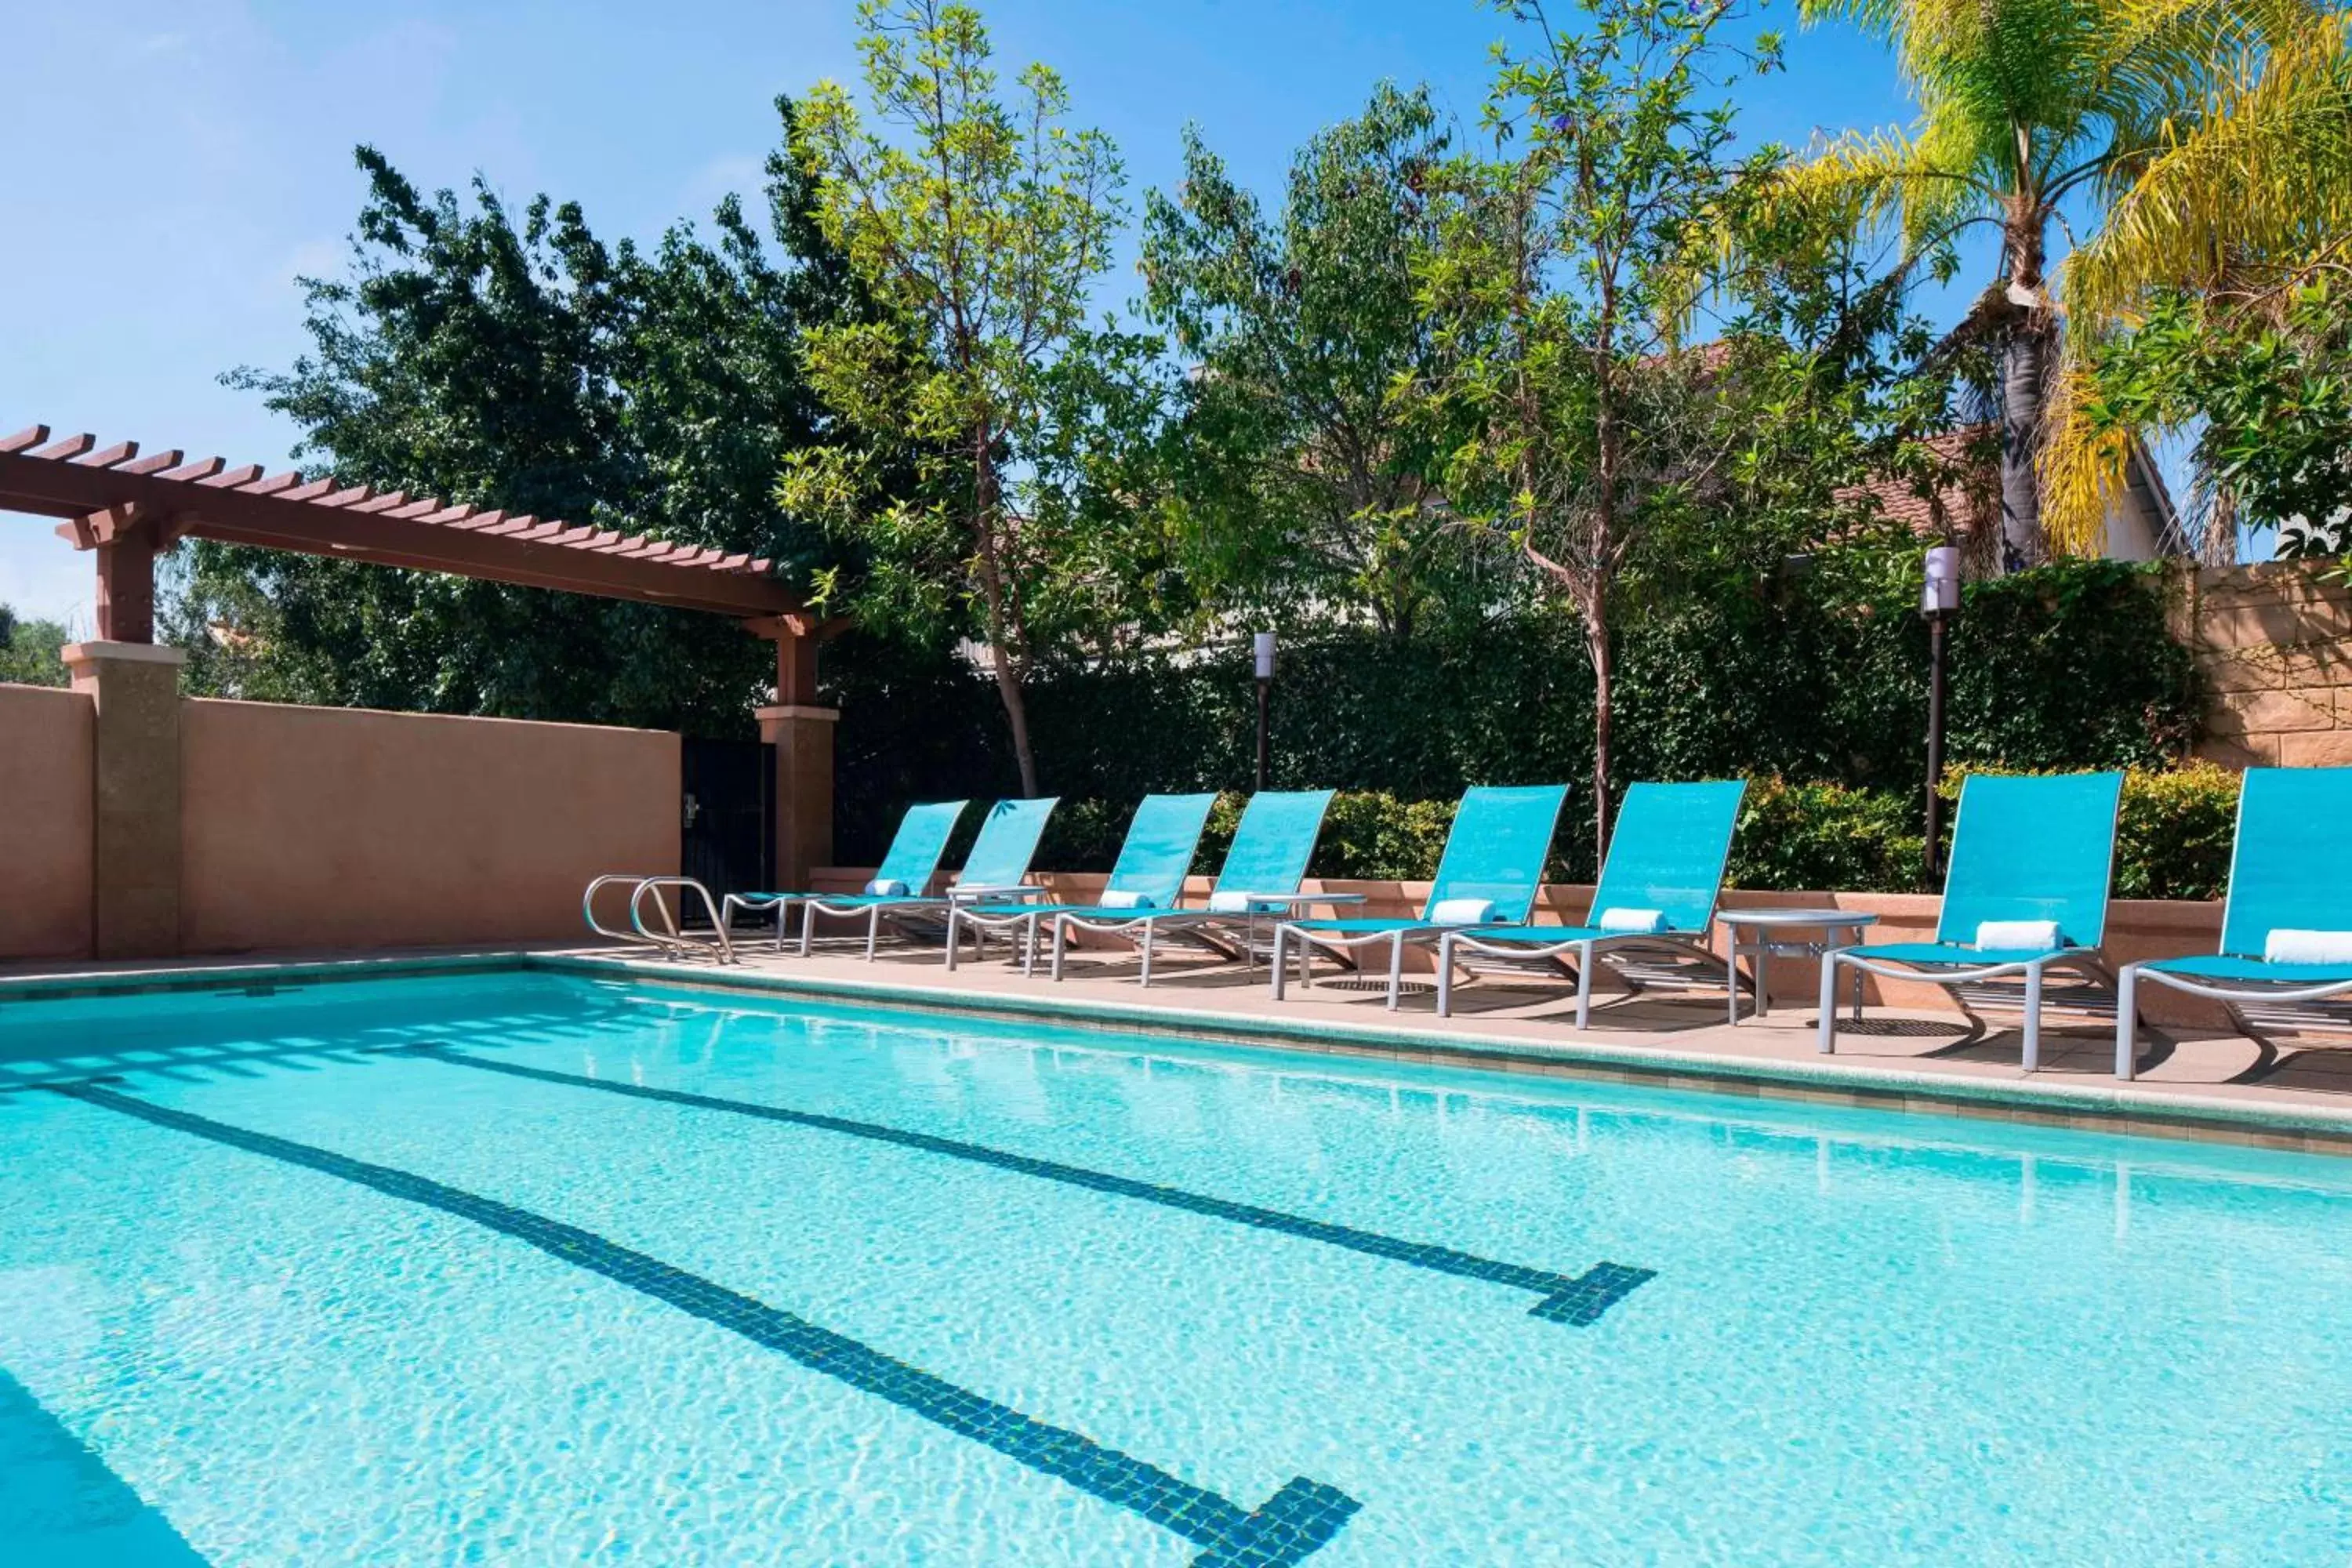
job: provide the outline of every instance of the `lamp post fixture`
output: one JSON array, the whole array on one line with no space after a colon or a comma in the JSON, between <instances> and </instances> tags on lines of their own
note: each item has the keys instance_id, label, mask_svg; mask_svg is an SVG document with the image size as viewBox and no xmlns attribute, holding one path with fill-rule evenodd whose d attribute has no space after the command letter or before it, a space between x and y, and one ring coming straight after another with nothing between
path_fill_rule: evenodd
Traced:
<instances>
[{"instance_id":1,"label":"lamp post fixture","mask_svg":"<svg viewBox=\"0 0 2352 1568\"><path fill-rule=\"evenodd\" d=\"M1944 761L1948 626L1960 606L1960 551L1956 547L1941 544L1927 551L1920 612L1928 627L1930 654L1927 754L1926 839L1925 866L1931 881L1941 869L1941 799L1939 788Z\"/></svg>"},{"instance_id":2,"label":"lamp post fixture","mask_svg":"<svg viewBox=\"0 0 2352 1568\"><path fill-rule=\"evenodd\" d=\"M1274 669L1276 634L1271 631L1259 631L1253 637L1257 692L1257 733L1255 790L1263 793L1268 786L1270 769L1270 690Z\"/></svg>"}]
</instances>

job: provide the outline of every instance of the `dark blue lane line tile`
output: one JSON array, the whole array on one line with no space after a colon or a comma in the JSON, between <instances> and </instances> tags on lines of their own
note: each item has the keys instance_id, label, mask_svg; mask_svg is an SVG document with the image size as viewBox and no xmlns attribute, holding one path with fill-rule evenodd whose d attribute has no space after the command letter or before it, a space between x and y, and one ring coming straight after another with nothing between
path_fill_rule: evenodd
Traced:
<instances>
[{"instance_id":1,"label":"dark blue lane line tile","mask_svg":"<svg viewBox=\"0 0 2352 1568\"><path fill-rule=\"evenodd\" d=\"M112 1568L205 1568L205 1561L173 1526L5 1371L0 1369L0 1559L28 1568L37 1564L109 1565Z\"/></svg>"},{"instance_id":2,"label":"dark blue lane line tile","mask_svg":"<svg viewBox=\"0 0 2352 1568\"><path fill-rule=\"evenodd\" d=\"M1094 1191L1141 1201L1337 1247L1426 1269L1535 1292L1541 1298L1530 1314L1547 1321L1588 1327L1637 1286L1656 1276L1654 1270L1605 1262L1576 1277L1490 1259L1447 1247L1417 1243L1364 1230L938 1136L787 1108L647 1087L484 1058L430 1045L408 1047L405 1053L476 1069L652 1101L740 1115L919 1150Z\"/></svg>"},{"instance_id":3,"label":"dark blue lane line tile","mask_svg":"<svg viewBox=\"0 0 2352 1568\"><path fill-rule=\"evenodd\" d=\"M1288 1568L1328 1542L1360 1505L1335 1488L1297 1477L1255 1511L1083 1435L1046 1424L804 1319L578 1227L423 1177L87 1085L70 1085L54 1090L87 1104L320 1173L475 1223L708 1321L1146 1519L1202 1547L1193 1568Z\"/></svg>"}]
</instances>

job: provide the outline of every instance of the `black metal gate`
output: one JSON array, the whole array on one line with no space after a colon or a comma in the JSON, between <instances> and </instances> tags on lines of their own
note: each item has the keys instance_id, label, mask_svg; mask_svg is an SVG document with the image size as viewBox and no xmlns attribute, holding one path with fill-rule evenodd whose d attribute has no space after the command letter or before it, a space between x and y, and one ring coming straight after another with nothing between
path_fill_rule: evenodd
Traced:
<instances>
[{"instance_id":1,"label":"black metal gate","mask_svg":"<svg viewBox=\"0 0 2352 1568\"><path fill-rule=\"evenodd\" d=\"M682 874L703 882L716 900L730 892L770 891L775 889L774 800L775 769L773 746L761 742L702 740L686 737L682 753Z\"/></svg>"}]
</instances>

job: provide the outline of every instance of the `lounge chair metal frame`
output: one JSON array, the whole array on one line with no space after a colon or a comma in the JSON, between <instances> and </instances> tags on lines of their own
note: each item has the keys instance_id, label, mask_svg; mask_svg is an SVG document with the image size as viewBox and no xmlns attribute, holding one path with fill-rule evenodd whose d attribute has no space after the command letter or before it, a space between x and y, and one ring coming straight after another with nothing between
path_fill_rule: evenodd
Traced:
<instances>
[{"instance_id":1,"label":"lounge chair metal frame","mask_svg":"<svg viewBox=\"0 0 2352 1568\"><path fill-rule=\"evenodd\" d=\"M1297 892L1334 791L1263 792L1254 796L1244 811L1211 896L1211 907L1148 909L1129 911L1060 910L1054 914L1051 979L1063 980L1069 935L1075 931L1127 939L1139 949L1139 986L1148 987L1151 982L1156 941L1162 933L1230 961L1249 957L1254 930L1264 918L1279 914L1301 902ZM1244 903L1240 909L1214 908L1219 898Z\"/></svg>"},{"instance_id":2,"label":"lounge chair metal frame","mask_svg":"<svg viewBox=\"0 0 2352 1568\"><path fill-rule=\"evenodd\" d=\"M2067 1005L2102 1015L2119 994L2116 975L2100 951L2112 878L2116 818L2120 798L2119 773L2042 776L1972 775L1964 784L1936 942L1836 949L1822 961L1817 1044L1822 1055L1835 1052L1837 988L1843 971L1939 986L1955 993L1965 1011L2011 1006L2006 991L1989 983L2021 980L2021 1067L2028 1074L2039 1069L2042 1014L2046 1004ZM2105 832L2095 895L2096 924L2084 930L2090 940L2075 945L2062 928L2060 948L1979 963L1968 946L1944 933L1953 928L1956 901L1981 918L1983 903L2019 902L2008 889L1990 895L1974 886L1955 889L1969 864L1969 800L1981 789L1995 802L2010 792L2053 795L2062 788L2081 793L2085 803L2103 800ZM2044 976L2053 968L2082 973L2084 984L2052 994ZM1874 958L1873 951L1935 947L1937 954ZM2087 885L2065 890L2069 897L2086 893ZM1995 809L2017 810L2006 803Z\"/></svg>"},{"instance_id":3,"label":"lounge chair metal frame","mask_svg":"<svg viewBox=\"0 0 2352 1568\"><path fill-rule=\"evenodd\" d=\"M2252 768L2244 776L2235 831L2219 957L2259 970L2268 962L2254 955L2255 936L2313 916L2311 900L2315 892L2327 918L2352 913L2352 889L2343 876L2352 850L2340 835L2325 838L2299 830L2290 867L2251 855L2246 827L2250 811L2264 825L2272 813L2287 825L2337 819L2352 796L2352 767L2293 769ZM2235 1026L2257 1040L2270 1034L2352 1030L2352 1012L2323 1005L2352 993L2352 975L2216 976L2169 973L2163 965L2183 961L2158 959L2126 965L2119 975L2114 1076L2126 1081L2137 1077L2138 984L2143 980L2223 1005Z\"/></svg>"},{"instance_id":4,"label":"lounge chair metal frame","mask_svg":"<svg viewBox=\"0 0 2352 1568\"><path fill-rule=\"evenodd\" d=\"M1670 784L1641 783L1627 789L1593 897L1590 919L1597 922L1606 910L1653 908L1669 928L1648 931L1612 931L1592 925L1562 928L1548 942L1549 928L1524 925L1507 938L1474 929L1450 931L1438 941L1438 1016L1451 1016L1455 969L1564 972L1576 982L1576 1028L1588 1028L1595 965L1604 965L1636 995L1653 984L1682 984L1688 971L1700 970L1713 984L1737 984L1727 964L1712 951L1711 933L1727 857L1746 785L1741 780Z\"/></svg>"},{"instance_id":5,"label":"lounge chair metal frame","mask_svg":"<svg viewBox=\"0 0 2352 1568\"><path fill-rule=\"evenodd\" d=\"M1711 976L1724 973L1725 966L1706 932L1604 933L1575 927L1579 934L1550 944L1481 942L1476 931L1450 930L1440 939L1438 953L1437 1010L1440 1016L1450 1016L1455 968L1474 973L1482 967L1564 973L1576 982L1575 1027L1581 1031L1589 1026L1594 965L1604 964L1636 994L1654 984L1669 983L1678 977L1624 961L1646 950L1675 962L1680 967L1702 969ZM1501 963L1475 966L1461 957L1465 952Z\"/></svg>"},{"instance_id":6,"label":"lounge chair metal frame","mask_svg":"<svg viewBox=\"0 0 2352 1568\"><path fill-rule=\"evenodd\" d=\"M1302 989L1313 986L1313 956L1318 950L1333 954L1360 973L1365 966L1353 955L1385 943L1389 949L1385 1007L1396 1012L1402 991L1402 955L1407 945L1425 945L1447 932L1468 930L1473 922L1448 925L1428 918L1444 903L1477 896L1479 888L1508 892L1514 908L1506 917L1474 922L1486 930L1526 924L1539 888L1541 870L1568 790L1561 786L1479 787L1465 793L1421 917L1375 924L1368 930L1347 930L1341 922L1285 921L1276 926L1270 956L1272 997L1278 1002L1286 996L1288 961L1294 940ZM1510 865L1501 868L1475 863L1494 847L1464 832L1465 819L1479 832L1523 832L1535 819L1515 822L1511 814L1548 804L1548 814L1541 818L1541 844L1533 848L1532 866ZM1454 861L1457 853L1474 860L1474 868L1466 873ZM1524 852L1533 839L1505 851L1509 857ZM1496 815L1490 823L1472 815L1474 808Z\"/></svg>"},{"instance_id":7,"label":"lounge chair metal frame","mask_svg":"<svg viewBox=\"0 0 2352 1568\"><path fill-rule=\"evenodd\" d=\"M1137 807L1106 890L1130 890L1147 897L1131 913L1121 911L1118 925L1189 913L1173 905L1188 874L1215 797L1213 794L1164 795L1148 795ZM958 900L948 913L946 966L956 968L961 927L971 928L976 943L991 933L1016 934L1024 978L1034 976L1040 945L1040 922L1050 917L1055 921L1053 978L1060 979L1066 934L1060 921L1064 915L1095 916L1097 909L1063 904L983 908ZM1150 951L1146 944L1145 963L1148 977Z\"/></svg>"}]
</instances>

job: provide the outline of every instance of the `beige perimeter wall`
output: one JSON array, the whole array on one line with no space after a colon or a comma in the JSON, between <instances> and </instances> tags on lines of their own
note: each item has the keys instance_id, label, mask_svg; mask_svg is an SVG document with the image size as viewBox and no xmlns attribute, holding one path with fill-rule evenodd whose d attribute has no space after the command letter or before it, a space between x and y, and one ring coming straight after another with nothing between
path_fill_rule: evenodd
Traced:
<instances>
[{"instance_id":1,"label":"beige perimeter wall","mask_svg":"<svg viewBox=\"0 0 2352 1568\"><path fill-rule=\"evenodd\" d=\"M586 881L602 871L675 872L680 861L680 738L670 732L191 699L183 709L182 946L190 952L289 948L425 945L574 937L581 932L580 900Z\"/></svg>"},{"instance_id":2,"label":"beige perimeter wall","mask_svg":"<svg viewBox=\"0 0 2352 1568\"><path fill-rule=\"evenodd\" d=\"M0 957L74 957L87 954L90 947L93 833L93 710L87 698L66 689L0 684Z\"/></svg>"},{"instance_id":3,"label":"beige perimeter wall","mask_svg":"<svg viewBox=\"0 0 2352 1568\"><path fill-rule=\"evenodd\" d=\"M2352 589L2326 581L2315 564L2278 563L2182 574L2184 590L2174 596L2174 633L2189 646L2209 689L2208 731L2199 753L2225 765L2336 766L2352 764Z\"/></svg>"}]
</instances>

